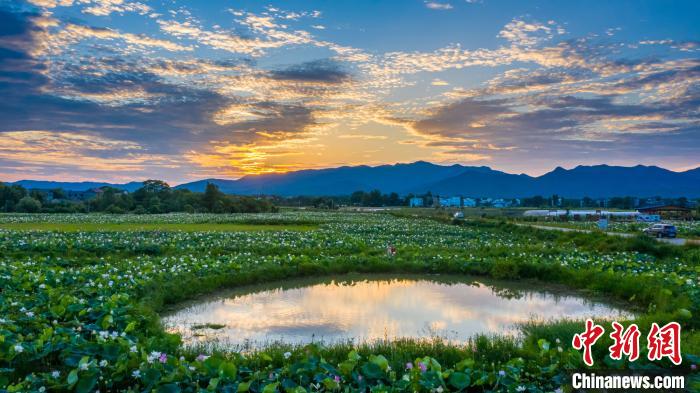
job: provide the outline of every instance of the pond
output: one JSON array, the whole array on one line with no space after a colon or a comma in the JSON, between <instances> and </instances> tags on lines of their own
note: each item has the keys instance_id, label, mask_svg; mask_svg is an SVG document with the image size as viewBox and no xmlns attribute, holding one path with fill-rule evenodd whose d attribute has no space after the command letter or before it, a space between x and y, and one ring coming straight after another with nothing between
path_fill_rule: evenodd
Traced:
<instances>
[{"instance_id":1,"label":"pond","mask_svg":"<svg viewBox=\"0 0 700 393\"><path fill-rule=\"evenodd\" d=\"M520 324L535 320L582 319L593 316L596 320L630 318L632 314L621 309L582 297L560 287L549 286L543 287L541 283L521 283L478 280L469 277L447 278L439 276L343 276L333 279L290 280L282 283L245 287L200 299L164 316L163 321L168 331L181 334L186 345L202 345L235 350L242 350L264 346L274 342L290 344L305 344L310 342L369 341L383 339L440 337L452 342L463 342L478 334L495 334L518 335Z\"/></svg>"}]
</instances>

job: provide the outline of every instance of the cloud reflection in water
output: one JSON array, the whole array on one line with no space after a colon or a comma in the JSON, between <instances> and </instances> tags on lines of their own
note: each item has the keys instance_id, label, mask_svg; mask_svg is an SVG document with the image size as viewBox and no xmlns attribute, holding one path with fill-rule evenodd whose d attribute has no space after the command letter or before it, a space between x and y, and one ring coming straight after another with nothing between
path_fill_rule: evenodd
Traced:
<instances>
[{"instance_id":1,"label":"cloud reflection in water","mask_svg":"<svg viewBox=\"0 0 700 393\"><path fill-rule=\"evenodd\" d=\"M288 289L272 289L220 299L204 301L165 317L164 321L171 331L181 333L187 343L210 342L231 346L279 341L287 343L307 343L313 340L329 342L352 339L373 341L377 339L406 337L421 338L436 336L459 342L480 333L517 334L516 324L534 319L545 320L566 318L579 319L587 317L606 318L625 316L630 314L606 305L588 301L580 297L527 290L496 289L487 285L462 282L444 283L420 279L401 279L314 283L307 286ZM219 329L192 329L193 325L220 324L226 327ZM516 296L502 296L507 293Z\"/></svg>"}]
</instances>

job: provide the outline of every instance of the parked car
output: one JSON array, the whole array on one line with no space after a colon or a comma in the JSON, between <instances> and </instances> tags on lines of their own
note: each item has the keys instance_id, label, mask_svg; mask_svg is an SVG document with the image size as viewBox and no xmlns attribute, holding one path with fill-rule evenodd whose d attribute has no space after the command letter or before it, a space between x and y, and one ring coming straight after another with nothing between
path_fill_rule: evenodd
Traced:
<instances>
[{"instance_id":1,"label":"parked car","mask_svg":"<svg viewBox=\"0 0 700 393\"><path fill-rule=\"evenodd\" d=\"M455 218L453 219L464 219L464 213L460 211L454 213L453 217Z\"/></svg>"},{"instance_id":2,"label":"parked car","mask_svg":"<svg viewBox=\"0 0 700 393\"><path fill-rule=\"evenodd\" d=\"M643 230L643 233L647 235L652 236L659 238L675 238L677 234L677 230L674 225L664 224L655 224Z\"/></svg>"}]
</instances>

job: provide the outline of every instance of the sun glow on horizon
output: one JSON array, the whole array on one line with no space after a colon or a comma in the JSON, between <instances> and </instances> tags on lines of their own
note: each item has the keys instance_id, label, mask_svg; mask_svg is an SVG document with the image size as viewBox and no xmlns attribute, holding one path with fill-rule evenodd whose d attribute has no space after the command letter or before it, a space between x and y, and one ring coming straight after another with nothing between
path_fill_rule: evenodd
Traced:
<instances>
[{"instance_id":1,"label":"sun glow on horizon","mask_svg":"<svg viewBox=\"0 0 700 393\"><path fill-rule=\"evenodd\" d=\"M360 0L351 4L319 2L267 5L245 0L235 6L221 0L212 0L192 8L188 3L144 4L135 0L48 1L23 0L0 9L0 78L0 117L0 179L94 179L161 178L177 183L204 177L236 177L361 164L374 165L423 160L444 164L486 165L504 171L537 175L563 165L603 163L632 166L638 164L691 169L700 154L698 95L700 54L696 16L700 7L692 2L669 6L653 2L632 12L617 3L601 5L595 14L579 3L545 7L507 0L456 3L412 2L382 4ZM427 22L436 27L428 32L414 27ZM673 17L659 18L659 6Z\"/></svg>"}]
</instances>

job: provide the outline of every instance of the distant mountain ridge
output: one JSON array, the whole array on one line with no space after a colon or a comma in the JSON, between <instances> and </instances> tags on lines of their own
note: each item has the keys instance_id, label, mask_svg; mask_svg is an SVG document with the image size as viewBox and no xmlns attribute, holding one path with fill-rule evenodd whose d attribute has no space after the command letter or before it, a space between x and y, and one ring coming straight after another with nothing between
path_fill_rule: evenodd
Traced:
<instances>
[{"instance_id":1,"label":"distant mountain ridge","mask_svg":"<svg viewBox=\"0 0 700 393\"><path fill-rule=\"evenodd\" d=\"M346 166L334 168L300 171L278 174L248 175L237 180L217 179L205 179L178 185L174 188L203 192L208 182L215 184L224 192L229 194L294 196L299 195L348 195L355 191L378 189L385 193L394 192L401 194L430 192L434 194L508 198L555 194L565 197L582 197L587 196L595 198L622 196L700 197L700 167L680 173L655 166L641 166L627 167L603 165L579 166L572 169L557 168L541 176L535 177L523 174L516 175L484 167L456 165L444 166L422 161L412 163L375 166ZM61 188L78 191L107 185L132 192L139 188L142 182L116 184L93 182L69 183L27 180L15 182L27 188Z\"/></svg>"},{"instance_id":2,"label":"distant mountain ridge","mask_svg":"<svg viewBox=\"0 0 700 393\"><path fill-rule=\"evenodd\" d=\"M119 184L103 182L62 182L52 181L30 180L20 180L20 181L6 183L9 184L19 185L27 189L38 189L47 190L59 188L69 191L82 191L107 186L132 192L142 187L143 183L135 181L123 184Z\"/></svg>"}]
</instances>

